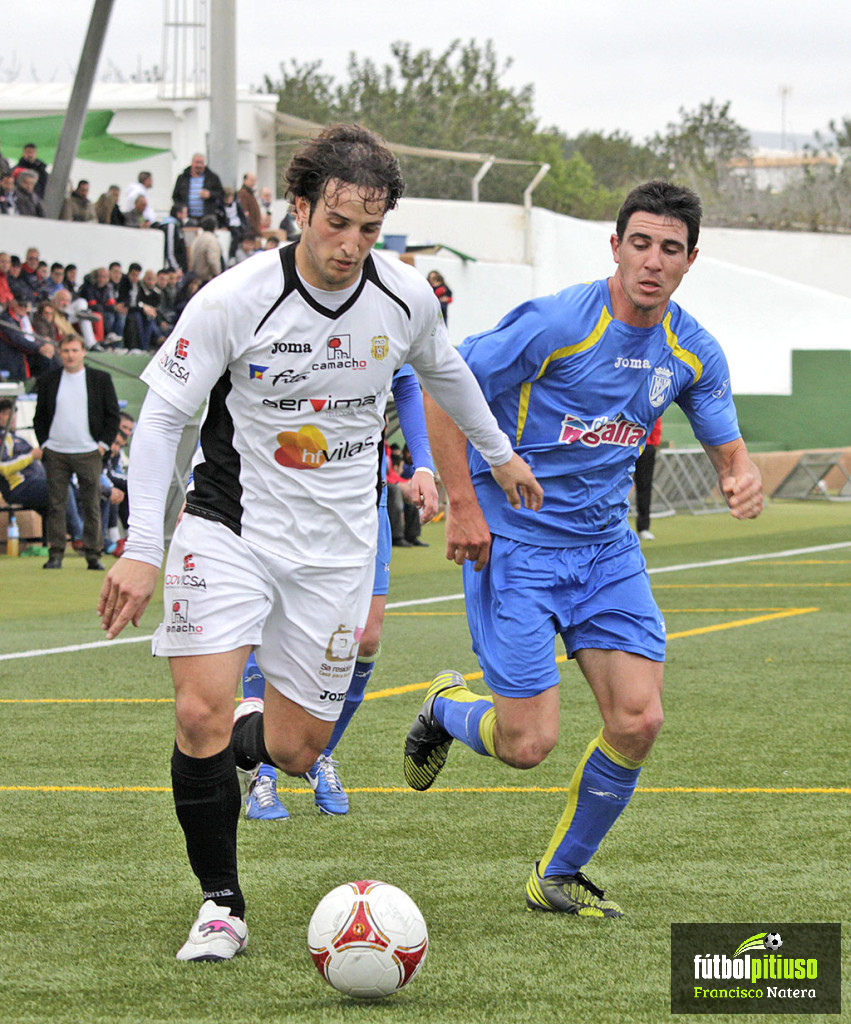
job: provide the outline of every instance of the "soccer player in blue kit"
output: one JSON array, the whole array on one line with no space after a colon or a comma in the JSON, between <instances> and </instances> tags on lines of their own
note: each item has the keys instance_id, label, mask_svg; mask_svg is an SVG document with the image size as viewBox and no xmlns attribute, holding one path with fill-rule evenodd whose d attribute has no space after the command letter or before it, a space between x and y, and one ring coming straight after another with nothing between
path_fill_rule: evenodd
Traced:
<instances>
[{"instance_id":1,"label":"soccer player in blue kit","mask_svg":"<svg viewBox=\"0 0 851 1024\"><path fill-rule=\"evenodd\" d=\"M545 489L544 505L537 514L501 505L481 459L454 425L428 398L426 406L434 459L450 500L446 557L464 566L465 597L473 645L492 697L474 695L457 671L440 672L405 740L405 776L412 789L427 790L443 767L453 739L518 769L535 767L554 749L559 727L559 675L554 656L553 635L560 634L569 656L575 658L597 701L604 726L588 746L570 782L567 807L525 887L529 909L594 917L619 918L624 911L581 872L633 795L642 766L661 727L665 623L652 594L638 539L627 525L628 500L634 463L657 418L673 400L683 409L717 472L719 486L735 519L754 519L762 508L762 483L739 432L725 357L715 339L670 298L696 259L701 206L693 191L656 180L633 189L621 208L611 243L616 268L614 276L519 305L492 330L467 339L460 348L498 420Z\"/></svg>"}]
</instances>

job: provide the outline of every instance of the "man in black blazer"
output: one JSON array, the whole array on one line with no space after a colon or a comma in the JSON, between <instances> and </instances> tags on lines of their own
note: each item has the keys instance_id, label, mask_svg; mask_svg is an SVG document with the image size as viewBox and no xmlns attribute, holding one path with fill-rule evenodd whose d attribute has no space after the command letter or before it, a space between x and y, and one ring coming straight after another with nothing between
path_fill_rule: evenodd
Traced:
<instances>
[{"instance_id":1,"label":"man in black blazer","mask_svg":"<svg viewBox=\"0 0 851 1024\"><path fill-rule=\"evenodd\" d=\"M89 570L104 570L100 557L103 546L100 506L100 480L104 455L114 440L119 426L119 406L112 379L108 373L84 366L85 349L81 340L69 335L59 343L59 352L63 366L42 375L37 381L37 399L34 427L39 444L43 449L43 463L47 478L49 507L46 523L49 557L43 568L61 568L66 545L66 504L71 476L76 473L80 491L84 525L83 546Z\"/></svg>"}]
</instances>

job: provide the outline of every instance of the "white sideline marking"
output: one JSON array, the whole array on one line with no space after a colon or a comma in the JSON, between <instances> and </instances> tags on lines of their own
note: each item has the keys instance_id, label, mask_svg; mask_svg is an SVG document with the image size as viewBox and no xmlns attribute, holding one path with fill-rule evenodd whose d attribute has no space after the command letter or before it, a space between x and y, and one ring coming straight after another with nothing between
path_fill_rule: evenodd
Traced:
<instances>
[{"instance_id":1,"label":"white sideline marking","mask_svg":"<svg viewBox=\"0 0 851 1024\"><path fill-rule=\"evenodd\" d=\"M713 560L702 562L652 568L648 569L648 574L655 574L719 566L835 550L851 546L851 541L803 548L791 549L783 551ZM100 641L48 649L41 649L4 654L0 655L0 662L17 659L81 651L114 646L118 644L130 644L150 641L152 633L144 636L120 638L109 641ZM386 610L463 599L463 593L391 603L386 604Z\"/></svg>"}]
</instances>

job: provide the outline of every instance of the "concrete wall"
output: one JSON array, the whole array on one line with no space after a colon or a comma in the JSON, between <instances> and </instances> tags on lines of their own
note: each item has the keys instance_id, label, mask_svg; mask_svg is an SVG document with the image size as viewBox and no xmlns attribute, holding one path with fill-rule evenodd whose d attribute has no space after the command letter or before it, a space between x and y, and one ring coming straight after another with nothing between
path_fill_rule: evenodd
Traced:
<instances>
[{"instance_id":1,"label":"concrete wall","mask_svg":"<svg viewBox=\"0 0 851 1024\"><path fill-rule=\"evenodd\" d=\"M0 250L25 258L26 249L35 245L40 251L41 258L48 262L74 263L79 267L78 280L92 269L118 259L125 271L130 262L138 262L146 269L158 269L163 265L164 251L164 234L158 229L138 229L50 220L39 218L2 216L0 220Z\"/></svg>"},{"instance_id":2,"label":"concrete wall","mask_svg":"<svg viewBox=\"0 0 851 1024\"><path fill-rule=\"evenodd\" d=\"M728 359L734 392L751 395L790 395L792 391L792 353L796 350L851 350L851 272L846 277L844 291L816 287L801 278L818 279L818 267L825 270L824 281L838 288L842 275L832 268L849 264L851 239L820 235L783 236L779 233L737 232L733 238L717 229L702 234L699 257L675 298L720 340ZM422 269L438 268L455 294L449 318L452 341L493 325L517 302L576 283L610 275L614 269L609 240L613 226L578 220L535 208L528 219L523 207L495 204L404 199L386 221L386 233L406 235L410 245L443 244L470 255L480 262L465 264L444 248L434 257L417 256L416 265ZM779 273L760 270L761 259L774 245L775 253L767 263ZM805 273L797 252L806 252L812 268ZM708 253L737 254L735 263ZM524 253L531 253L531 262L524 262Z\"/></svg>"}]
</instances>

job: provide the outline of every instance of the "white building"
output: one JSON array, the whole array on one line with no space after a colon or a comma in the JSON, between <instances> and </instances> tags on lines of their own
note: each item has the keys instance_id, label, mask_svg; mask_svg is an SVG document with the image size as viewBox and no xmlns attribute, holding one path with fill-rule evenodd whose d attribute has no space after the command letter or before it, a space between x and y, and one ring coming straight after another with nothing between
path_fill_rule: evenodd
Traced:
<instances>
[{"instance_id":1,"label":"white building","mask_svg":"<svg viewBox=\"0 0 851 1024\"><path fill-rule=\"evenodd\" d=\"M153 174L152 202L157 213L167 214L171 206L171 195L176 177L190 163L194 152L208 153L211 102L209 98L165 99L160 83L96 83L93 87L88 111L112 111L106 135L125 143L160 151L137 156L125 149L121 162L75 159L70 175L74 186L80 178L90 181L90 196L94 199L114 183L123 189L145 169ZM270 186L275 191L275 113L278 95L253 93L241 88L237 96L237 182L222 181L223 185L239 188L244 173L257 173L259 187ZM21 136L31 126L33 139L37 139L38 118L66 115L72 84L12 82L4 84L0 96L0 137L4 155L14 163L20 155L20 147L31 138ZM46 154L41 146L39 156L50 165L53 153Z\"/></svg>"}]
</instances>

